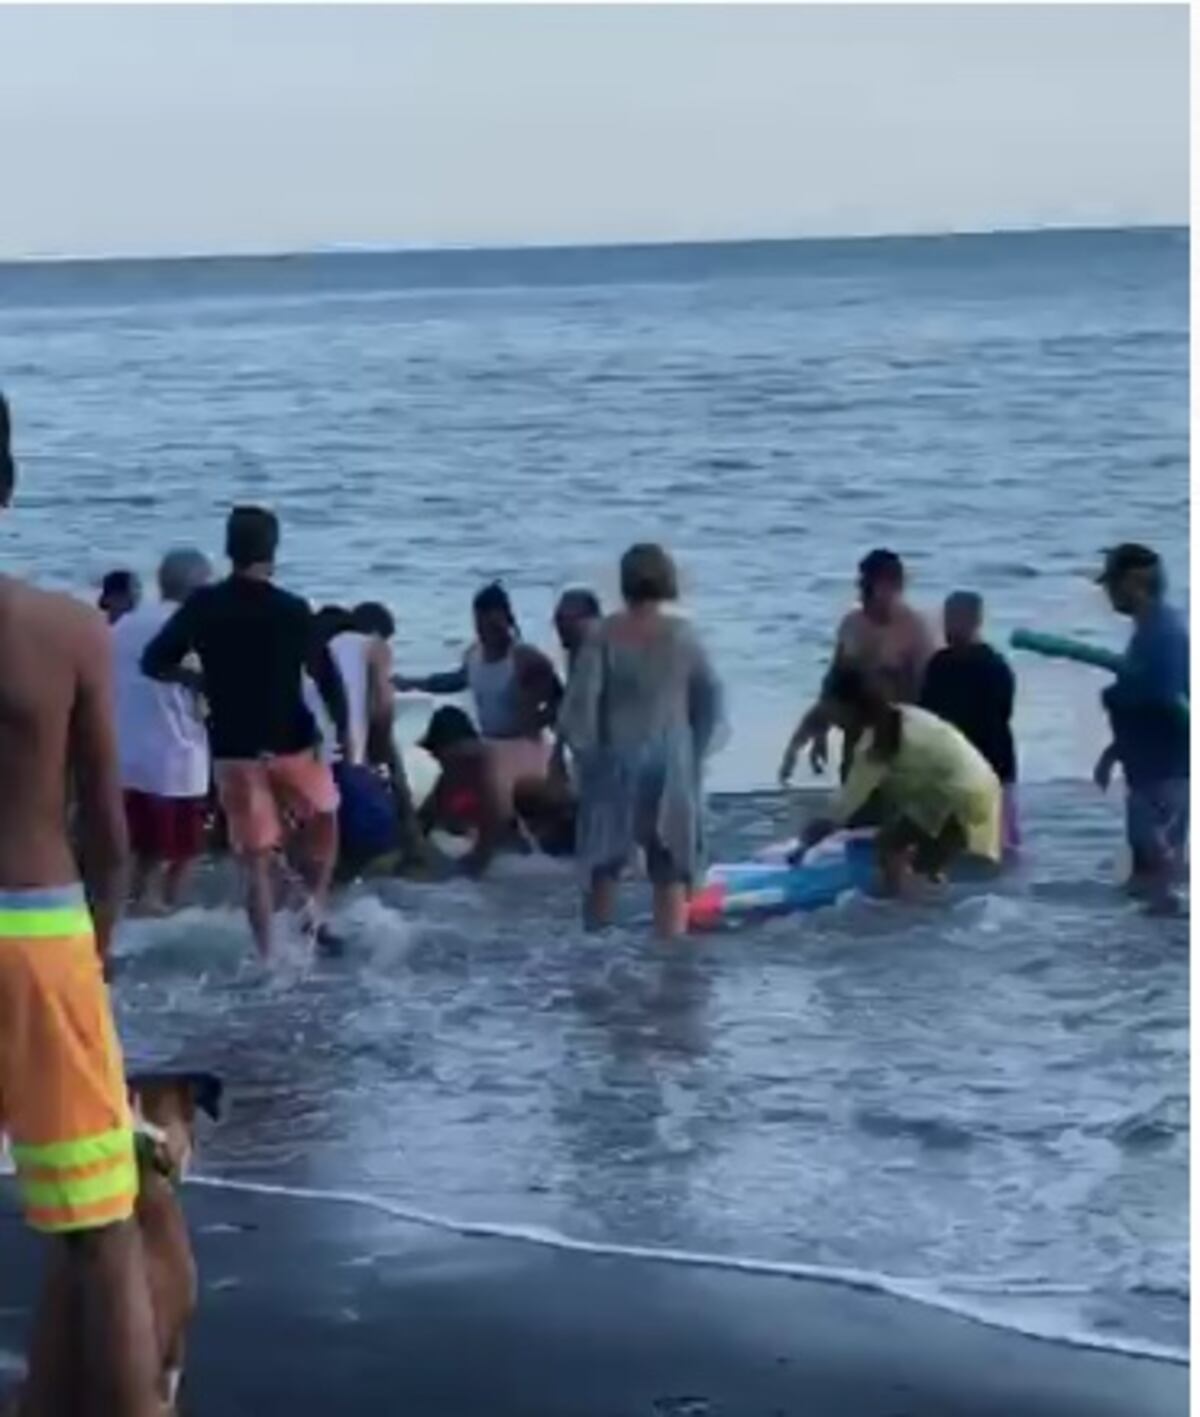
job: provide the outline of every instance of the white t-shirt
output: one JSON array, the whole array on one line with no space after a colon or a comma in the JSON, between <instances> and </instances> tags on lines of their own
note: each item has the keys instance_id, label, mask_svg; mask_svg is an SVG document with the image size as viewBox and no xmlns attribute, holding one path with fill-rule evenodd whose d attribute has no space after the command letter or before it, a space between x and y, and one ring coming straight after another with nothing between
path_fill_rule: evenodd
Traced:
<instances>
[{"instance_id":1,"label":"white t-shirt","mask_svg":"<svg viewBox=\"0 0 1200 1417\"><path fill-rule=\"evenodd\" d=\"M117 730L122 788L165 798L194 798L206 796L209 788L210 764L207 733L198 696L181 686L160 683L143 676L139 664L145 648L178 607L172 604L162 602L143 605L120 619L112 630Z\"/></svg>"},{"instance_id":2,"label":"white t-shirt","mask_svg":"<svg viewBox=\"0 0 1200 1417\"><path fill-rule=\"evenodd\" d=\"M365 763L368 731L368 652L372 637L353 631L346 631L334 637L329 644L330 653L342 679L347 704L351 761L357 764ZM309 676L305 674L302 688L305 701L317 724L322 738L320 752L325 761L332 762L337 756L336 733L320 692Z\"/></svg>"}]
</instances>

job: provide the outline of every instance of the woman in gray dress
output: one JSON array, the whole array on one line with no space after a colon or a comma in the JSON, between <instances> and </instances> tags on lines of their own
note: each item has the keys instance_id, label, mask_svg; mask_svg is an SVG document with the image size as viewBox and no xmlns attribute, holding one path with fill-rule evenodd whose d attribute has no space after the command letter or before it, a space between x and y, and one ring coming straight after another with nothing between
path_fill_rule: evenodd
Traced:
<instances>
[{"instance_id":1,"label":"woman in gray dress","mask_svg":"<svg viewBox=\"0 0 1200 1417\"><path fill-rule=\"evenodd\" d=\"M654 889L654 925L659 936L674 937L687 931L687 897L703 866L703 765L722 720L722 690L696 632L688 622L663 610L678 594L677 571L669 555L658 545L642 544L632 547L621 561L621 589L627 608L603 620L581 649L571 675L559 725L576 763L579 792L577 856L586 875L585 918L588 928L601 928L613 920L618 879L636 848L642 849Z\"/></svg>"}]
</instances>

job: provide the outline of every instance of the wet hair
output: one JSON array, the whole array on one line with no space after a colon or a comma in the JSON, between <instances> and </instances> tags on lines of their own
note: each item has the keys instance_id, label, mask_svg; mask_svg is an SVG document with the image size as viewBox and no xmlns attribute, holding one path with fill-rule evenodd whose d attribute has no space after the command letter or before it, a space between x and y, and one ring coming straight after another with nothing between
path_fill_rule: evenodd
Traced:
<instances>
[{"instance_id":1,"label":"wet hair","mask_svg":"<svg viewBox=\"0 0 1200 1417\"><path fill-rule=\"evenodd\" d=\"M821 697L828 702L841 704L854 710L873 727L873 754L882 761L888 761L896 755L900 747L902 724L901 713L867 674L854 666L836 665L826 674Z\"/></svg>"},{"instance_id":2,"label":"wet hair","mask_svg":"<svg viewBox=\"0 0 1200 1417\"><path fill-rule=\"evenodd\" d=\"M159 589L163 600L182 603L191 593L211 580L212 569L207 557L196 548L176 548L167 552L159 565L158 576Z\"/></svg>"},{"instance_id":3,"label":"wet hair","mask_svg":"<svg viewBox=\"0 0 1200 1417\"><path fill-rule=\"evenodd\" d=\"M114 598L123 597L136 598L140 595L141 587L140 579L135 572L129 569L121 568L106 573L101 582L100 591L100 599L102 603Z\"/></svg>"},{"instance_id":4,"label":"wet hair","mask_svg":"<svg viewBox=\"0 0 1200 1417\"><path fill-rule=\"evenodd\" d=\"M858 570L860 584L867 588L872 588L881 583L890 583L903 586L905 581L905 571L903 562L899 555L893 551L883 548L876 548L869 552L859 563Z\"/></svg>"},{"instance_id":5,"label":"wet hair","mask_svg":"<svg viewBox=\"0 0 1200 1417\"><path fill-rule=\"evenodd\" d=\"M226 532L226 554L236 570L244 570L254 565L274 563L280 537L280 527L276 515L267 509L255 506L235 506L229 514Z\"/></svg>"},{"instance_id":6,"label":"wet hair","mask_svg":"<svg viewBox=\"0 0 1200 1417\"><path fill-rule=\"evenodd\" d=\"M12 494L16 478L15 464L11 450L11 420L9 407L6 397L0 391L0 506L6 504Z\"/></svg>"},{"instance_id":7,"label":"wet hair","mask_svg":"<svg viewBox=\"0 0 1200 1417\"><path fill-rule=\"evenodd\" d=\"M620 581L623 598L631 605L676 601L679 593L677 569L671 556L663 547L655 543L639 543L631 547L622 557L620 565Z\"/></svg>"},{"instance_id":8,"label":"wet hair","mask_svg":"<svg viewBox=\"0 0 1200 1417\"><path fill-rule=\"evenodd\" d=\"M561 610L569 608L576 610L582 615L592 618L600 618L602 614L601 602L595 592L585 587L572 587L563 592L559 599L557 608Z\"/></svg>"},{"instance_id":9,"label":"wet hair","mask_svg":"<svg viewBox=\"0 0 1200 1417\"><path fill-rule=\"evenodd\" d=\"M431 717L425 733L419 741L419 746L433 754L462 742L479 740L479 733L468 714L462 709L452 705L444 705L435 710Z\"/></svg>"},{"instance_id":10,"label":"wet hair","mask_svg":"<svg viewBox=\"0 0 1200 1417\"><path fill-rule=\"evenodd\" d=\"M351 613L354 630L361 634L376 635L385 640L390 640L395 632L395 621L390 611L380 602L362 602L356 606Z\"/></svg>"},{"instance_id":11,"label":"wet hair","mask_svg":"<svg viewBox=\"0 0 1200 1417\"><path fill-rule=\"evenodd\" d=\"M342 606L334 605L326 605L316 611L313 617L315 634L319 642L326 644L338 635L354 627L351 612Z\"/></svg>"}]
</instances>

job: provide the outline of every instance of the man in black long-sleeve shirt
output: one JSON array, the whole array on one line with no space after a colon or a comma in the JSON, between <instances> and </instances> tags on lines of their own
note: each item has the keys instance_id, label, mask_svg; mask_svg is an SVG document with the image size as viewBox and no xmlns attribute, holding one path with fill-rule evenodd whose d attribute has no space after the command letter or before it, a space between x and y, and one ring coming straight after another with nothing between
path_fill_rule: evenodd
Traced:
<instances>
[{"instance_id":1,"label":"man in black long-sleeve shirt","mask_svg":"<svg viewBox=\"0 0 1200 1417\"><path fill-rule=\"evenodd\" d=\"M1012 721L1015 702L1015 677L1005 658L981 638L984 612L983 600L977 593L959 591L947 598L944 608L944 628L946 647L934 655L927 666L919 704L959 729L988 761L1002 783L1004 807L1003 840L1006 851L1015 850L1019 844L1015 794L1017 767Z\"/></svg>"},{"instance_id":2,"label":"man in black long-sleeve shirt","mask_svg":"<svg viewBox=\"0 0 1200 1417\"><path fill-rule=\"evenodd\" d=\"M284 820L296 824L296 856L310 894L307 926L319 930L337 852L337 792L329 767L318 754L319 732L302 696L302 675L307 671L318 686L346 756L347 710L343 682L305 602L271 584L280 529L273 513L257 507L236 507L228 518L226 546L233 572L226 580L193 593L148 646L141 667L150 678L185 684L204 694L209 706L209 735L218 792L228 821L231 842L245 864L247 888L246 908L257 946L264 956L269 952L274 903L270 858L284 843ZM200 662L199 674L183 662L193 653Z\"/></svg>"}]
</instances>

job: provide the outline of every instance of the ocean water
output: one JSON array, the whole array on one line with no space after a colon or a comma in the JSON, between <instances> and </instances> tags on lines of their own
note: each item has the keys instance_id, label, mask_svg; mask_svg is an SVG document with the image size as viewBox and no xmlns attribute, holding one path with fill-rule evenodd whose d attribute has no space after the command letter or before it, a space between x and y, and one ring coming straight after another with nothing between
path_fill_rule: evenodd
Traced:
<instances>
[{"instance_id":1,"label":"ocean water","mask_svg":"<svg viewBox=\"0 0 1200 1417\"><path fill-rule=\"evenodd\" d=\"M483 578L506 579L529 637L549 644L548 613L559 588L582 580L613 597L615 557L632 539L663 538L680 557L688 601L731 688L733 736L713 768L715 848L734 857L788 830L790 804L766 791L793 719L815 686L864 550L891 544L909 561L915 602L931 608L958 586L983 590L997 641L1020 623L1119 646L1125 635L1091 582L1101 546L1141 538L1162 549L1181 599L1187 597L1187 235L1176 230L559 252L388 254L0 267L0 383L13 401L21 479L17 506L0 524L5 567L87 593L114 564L151 571L163 548L187 540L219 552L222 515L233 500L270 501L285 522L281 579L317 599L385 598L398 616L397 659L412 672L452 665L469 633L469 596ZM209 1177L352 1193L453 1223L862 1279L1051 1336L1171 1351L1187 1343L1187 923L1147 922L1119 897L1121 814L1085 782L1102 737L1096 671L1018 656L1028 850L1018 873L919 910L859 902L667 951L648 945L635 891L626 928L601 943L578 934L571 873L541 862L509 862L485 885L385 885L342 902L348 958L316 966L292 948L265 974L248 959L243 926L216 883L178 920L126 927L117 1006L132 1057L216 1066L229 1079L234 1107L203 1155ZM417 699L400 716L407 735L429 709Z\"/></svg>"}]
</instances>

